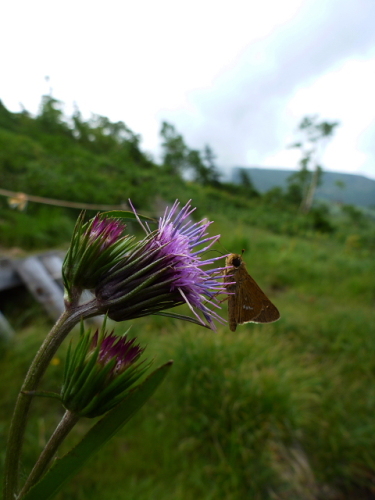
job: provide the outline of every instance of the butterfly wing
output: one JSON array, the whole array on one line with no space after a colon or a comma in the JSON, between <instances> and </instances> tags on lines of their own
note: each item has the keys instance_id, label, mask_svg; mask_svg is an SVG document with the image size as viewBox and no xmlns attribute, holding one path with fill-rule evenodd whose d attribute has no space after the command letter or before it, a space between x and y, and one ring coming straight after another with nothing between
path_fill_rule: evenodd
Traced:
<instances>
[{"instance_id":1,"label":"butterfly wing","mask_svg":"<svg viewBox=\"0 0 375 500\"><path fill-rule=\"evenodd\" d=\"M267 323L275 321L281 316L276 308L249 274L243 270L237 278L234 288L234 294L229 296L228 303L230 326L231 331L235 331L237 324L242 324L250 322L261 323Z\"/></svg>"},{"instance_id":2,"label":"butterfly wing","mask_svg":"<svg viewBox=\"0 0 375 500\"><path fill-rule=\"evenodd\" d=\"M259 315L253 320L253 322L258 323L270 323L276 321L280 318L280 314L278 310L274 304L268 299L266 300L268 301L263 302L263 306L261 311Z\"/></svg>"},{"instance_id":3,"label":"butterfly wing","mask_svg":"<svg viewBox=\"0 0 375 500\"><path fill-rule=\"evenodd\" d=\"M229 276L224 277L224 282L229 284L226 285L228 296L227 298L228 302L228 314L229 324L231 331L235 331L237 324L235 310L236 306L237 283L234 275L230 275L228 271L224 274L229 274Z\"/></svg>"}]
</instances>

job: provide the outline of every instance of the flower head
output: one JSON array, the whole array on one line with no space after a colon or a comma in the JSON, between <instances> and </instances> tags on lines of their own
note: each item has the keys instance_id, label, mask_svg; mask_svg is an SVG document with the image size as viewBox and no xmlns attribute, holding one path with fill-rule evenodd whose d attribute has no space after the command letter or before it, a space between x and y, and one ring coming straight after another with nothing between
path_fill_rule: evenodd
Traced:
<instances>
[{"instance_id":1,"label":"flower head","mask_svg":"<svg viewBox=\"0 0 375 500\"><path fill-rule=\"evenodd\" d=\"M63 387L61 393L61 398L65 408L79 415L92 418L103 414L123 400L129 390L150 365L151 363L145 365L138 361L144 350L136 343L136 339L128 339L127 335L119 337L111 333L106 333L104 324L100 332L98 330L92 337L90 331L85 332L81 329L81 338L74 352L69 348L66 364Z\"/></svg>"},{"instance_id":2,"label":"flower head","mask_svg":"<svg viewBox=\"0 0 375 500\"><path fill-rule=\"evenodd\" d=\"M195 223L190 218L193 211L189 202L178 212L179 203L177 200L170 210L166 209L164 216L159 220L158 229L153 231L138 219L146 233L146 237L131 249L117 265L113 267L101 281L95 291L98 302L111 319L120 321L150 314L168 314L161 311L184 304L188 305L196 317L190 320L214 329L213 319L223 321L211 307L219 307L215 297L218 293L227 293L222 280L223 268L203 269L223 257L201 260L201 254L206 251L218 240L220 236L207 237L207 228L211 223L205 220ZM203 317L199 316L199 311Z\"/></svg>"},{"instance_id":3,"label":"flower head","mask_svg":"<svg viewBox=\"0 0 375 500\"><path fill-rule=\"evenodd\" d=\"M63 279L67 297L67 301L70 303L74 296L78 296L83 289L94 289L97 284L100 277L111 267L118 262L119 258L134 244L134 238L128 235L122 236L126 226L120 220L102 215L98 215L84 224L83 221L84 214L82 213L78 219L72 238L72 242L65 258L63 266Z\"/></svg>"},{"instance_id":4,"label":"flower head","mask_svg":"<svg viewBox=\"0 0 375 500\"><path fill-rule=\"evenodd\" d=\"M103 251L118 241L123 232L126 226L119 221L115 219L101 218L98 214L92 219L92 223L86 229L84 235L87 236L90 243L95 243L98 239L100 242L100 251Z\"/></svg>"},{"instance_id":5,"label":"flower head","mask_svg":"<svg viewBox=\"0 0 375 500\"><path fill-rule=\"evenodd\" d=\"M145 349L136 344L136 338L128 339L126 335L120 337L116 336L112 333L106 336L104 336L100 343L99 342L99 333L97 330L92 341L92 348L96 348L99 344L99 352L98 361L100 365L105 366L114 360L114 364L110 372L110 377L121 373L138 359Z\"/></svg>"}]
</instances>

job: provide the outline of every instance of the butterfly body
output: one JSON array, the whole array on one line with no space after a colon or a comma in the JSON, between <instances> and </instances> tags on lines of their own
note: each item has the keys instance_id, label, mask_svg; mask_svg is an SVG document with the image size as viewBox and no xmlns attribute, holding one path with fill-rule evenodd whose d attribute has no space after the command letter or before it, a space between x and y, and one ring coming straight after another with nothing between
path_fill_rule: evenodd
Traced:
<instances>
[{"instance_id":1,"label":"butterfly body","mask_svg":"<svg viewBox=\"0 0 375 500\"><path fill-rule=\"evenodd\" d=\"M226 259L226 267L228 268L225 272L226 275L225 280L228 293L228 308L229 324L231 331L235 331L238 324L242 324L250 322L261 323L268 323L276 321L280 316L279 311L264 293L255 281L249 274L241 255L237 254L230 254Z\"/></svg>"}]
</instances>

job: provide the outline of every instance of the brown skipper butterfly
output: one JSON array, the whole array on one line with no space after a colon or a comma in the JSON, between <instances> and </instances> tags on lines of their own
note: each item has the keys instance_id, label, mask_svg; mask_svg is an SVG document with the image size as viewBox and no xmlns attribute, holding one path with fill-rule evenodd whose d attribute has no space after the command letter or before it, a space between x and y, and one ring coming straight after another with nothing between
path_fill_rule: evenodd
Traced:
<instances>
[{"instance_id":1,"label":"brown skipper butterfly","mask_svg":"<svg viewBox=\"0 0 375 500\"><path fill-rule=\"evenodd\" d=\"M225 272L226 276L223 280L227 283L226 288L228 292L228 313L230 330L235 331L238 324L242 324L250 322L259 323L268 323L273 322L279 319L280 315L279 311L267 297L255 281L249 274L241 255L237 254L230 254L226 259L226 267L228 267Z\"/></svg>"}]
</instances>

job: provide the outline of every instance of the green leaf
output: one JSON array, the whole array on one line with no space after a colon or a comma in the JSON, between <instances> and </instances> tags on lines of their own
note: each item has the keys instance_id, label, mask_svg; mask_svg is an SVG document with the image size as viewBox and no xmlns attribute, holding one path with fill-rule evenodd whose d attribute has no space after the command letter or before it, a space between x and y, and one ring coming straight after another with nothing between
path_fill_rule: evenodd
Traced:
<instances>
[{"instance_id":1,"label":"green leaf","mask_svg":"<svg viewBox=\"0 0 375 500\"><path fill-rule=\"evenodd\" d=\"M151 314L156 315L168 317L175 319L187 321L209 329L211 329L209 326L204 323L193 317L189 317L189 316L172 313L168 313L163 311L158 311L160 312L155 312Z\"/></svg>"},{"instance_id":2,"label":"green leaf","mask_svg":"<svg viewBox=\"0 0 375 500\"><path fill-rule=\"evenodd\" d=\"M66 480L78 472L84 463L102 446L121 429L124 425L145 403L158 387L165 377L173 362L169 362L160 367L147 377L143 382L130 392L126 399L119 404L109 412L96 424L91 428L78 445L60 459L57 459L54 464L41 480L29 490L29 492L21 500L47 500L51 498L59 491Z\"/></svg>"},{"instance_id":3,"label":"green leaf","mask_svg":"<svg viewBox=\"0 0 375 500\"><path fill-rule=\"evenodd\" d=\"M20 391L24 394L33 397L44 397L48 398L57 399L61 401L61 398L60 394L52 392L42 391Z\"/></svg>"},{"instance_id":4,"label":"green leaf","mask_svg":"<svg viewBox=\"0 0 375 500\"><path fill-rule=\"evenodd\" d=\"M130 211L114 210L115 211L102 212L101 211L100 216L104 216L110 218L114 218L126 220L134 221L138 218L141 220L152 222L156 223L157 221L153 218L139 214L135 215L134 213Z\"/></svg>"}]
</instances>

